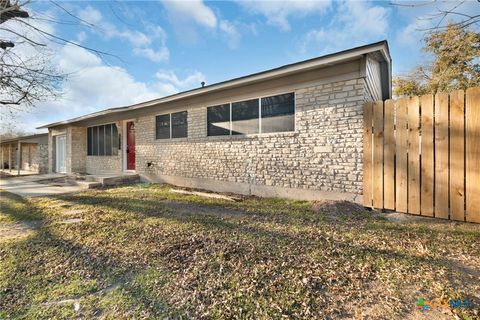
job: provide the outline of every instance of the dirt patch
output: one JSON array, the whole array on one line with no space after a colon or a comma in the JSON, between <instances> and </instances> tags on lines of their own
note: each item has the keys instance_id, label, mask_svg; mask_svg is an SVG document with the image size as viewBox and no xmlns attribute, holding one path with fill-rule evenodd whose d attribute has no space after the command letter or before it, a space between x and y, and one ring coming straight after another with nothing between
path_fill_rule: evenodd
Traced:
<instances>
[{"instance_id":1,"label":"dirt patch","mask_svg":"<svg viewBox=\"0 0 480 320\"><path fill-rule=\"evenodd\" d=\"M340 215L350 215L361 214L366 213L366 209L362 206L353 202L345 201L321 200L323 201L317 201L313 202L312 206L312 210L317 213L321 213L333 217Z\"/></svg>"},{"instance_id":2,"label":"dirt patch","mask_svg":"<svg viewBox=\"0 0 480 320\"><path fill-rule=\"evenodd\" d=\"M20 238L24 238L30 236L37 229L41 226L42 222L40 221L25 221L21 222L9 223L4 223L0 224L0 242Z\"/></svg>"}]
</instances>

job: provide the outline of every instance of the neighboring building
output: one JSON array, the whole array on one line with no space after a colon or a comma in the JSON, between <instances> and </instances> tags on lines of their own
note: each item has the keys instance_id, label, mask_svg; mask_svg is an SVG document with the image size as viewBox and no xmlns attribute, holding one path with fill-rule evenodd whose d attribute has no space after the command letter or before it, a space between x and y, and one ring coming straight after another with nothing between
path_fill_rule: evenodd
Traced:
<instances>
[{"instance_id":1,"label":"neighboring building","mask_svg":"<svg viewBox=\"0 0 480 320\"><path fill-rule=\"evenodd\" d=\"M365 101L391 98L391 60L387 43L383 41L207 86L146 102L124 107L110 109L80 117L43 126L49 129L49 170L60 172L82 172L92 174L115 173L134 170L146 181L166 182L182 186L265 196L276 196L305 199L318 199L322 198L358 200L362 193L363 107Z\"/></svg>"},{"instance_id":2,"label":"neighboring building","mask_svg":"<svg viewBox=\"0 0 480 320\"><path fill-rule=\"evenodd\" d=\"M6 170L6 169L13 174L19 174L21 169L25 173L46 173L49 171L48 166L48 133L40 134L25 136L2 140L0 142L0 168ZM17 166L20 162L21 166Z\"/></svg>"}]
</instances>

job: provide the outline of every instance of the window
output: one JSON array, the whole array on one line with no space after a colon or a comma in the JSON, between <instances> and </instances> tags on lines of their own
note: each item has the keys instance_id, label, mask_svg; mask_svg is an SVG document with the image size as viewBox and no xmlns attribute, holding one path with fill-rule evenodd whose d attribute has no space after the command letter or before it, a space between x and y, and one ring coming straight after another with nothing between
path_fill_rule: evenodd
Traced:
<instances>
[{"instance_id":1,"label":"window","mask_svg":"<svg viewBox=\"0 0 480 320\"><path fill-rule=\"evenodd\" d=\"M170 137L170 114L164 114L166 115L162 115L156 116L156 139L169 139Z\"/></svg>"},{"instance_id":2,"label":"window","mask_svg":"<svg viewBox=\"0 0 480 320\"><path fill-rule=\"evenodd\" d=\"M294 131L294 116L295 112L294 93L289 93L280 95L262 98L261 101L261 132L264 133L277 132Z\"/></svg>"},{"instance_id":3,"label":"window","mask_svg":"<svg viewBox=\"0 0 480 320\"><path fill-rule=\"evenodd\" d=\"M172 113L171 116L171 134L172 138L178 138L187 137L188 135L187 113L187 111L183 111L183 112Z\"/></svg>"},{"instance_id":4,"label":"window","mask_svg":"<svg viewBox=\"0 0 480 320\"><path fill-rule=\"evenodd\" d=\"M207 136L213 136L230 135L230 104L222 104L224 105L213 106L207 108Z\"/></svg>"},{"instance_id":5,"label":"window","mask_svg":"<svg viewBox=\"0 0 480 320\"><path fill-rule=\"evenodd\" d=\"M182 112L172 113L170 114L160 115L156 117L156 139L161 139L180 138L188 136L188 124L187 120L188 114L186 110Z\"/></svg>"},{"instance_id":6,"label":"window","mask_svg":"<svg viewBox=\"0 0 480 320\"><path fill-rule=\"evenodd\" d=\"M117 128L116 124L107 124L105 125L91 127L87 128L87 155L92 156L103 156L118 155L119 145L119 137Z\"/></svg>"},{"instance_id":7,"label":"window","mask_svg":"<svg viewBox=\"0 0 480 320\"><path fill-rule=\"evenodd\" d=\"M252 100L232 103L231 107L232 117L232 135L245 134L252 134L259 133L259 99L254 99Z\"/></svg>"},{"instance_id":8,"label":"window","mask_svg":"<svg viewBox=\"0 0 480 320\"><path fill-rule=\"evenodd\" d=\"M265 133L294 131L295 117L295 97L294 93L288 93L279 95L255 99L209 107L207 109L207 136L235 135Z\"/></svg>"}]
</instances>

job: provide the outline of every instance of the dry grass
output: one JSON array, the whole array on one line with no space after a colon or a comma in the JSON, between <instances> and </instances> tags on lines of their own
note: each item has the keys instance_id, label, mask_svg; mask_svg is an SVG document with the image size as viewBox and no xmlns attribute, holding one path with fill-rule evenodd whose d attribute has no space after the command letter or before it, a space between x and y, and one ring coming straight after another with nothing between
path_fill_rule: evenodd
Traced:
<instances>
[{"instance_id":1,"label":"dry grass","mask_svg":"<svg viewBox=\"0 0 480 320\"><path fill-rule=\"evenodd\" d=\"M5 223L34 216L43 218L43 225L29 237L0 243L0 318L117 318L253 318L257 319L312 318L418 319L435 317L472 319L479 317L480 295L480 226L427 219L415 220L399 223L351 204L334 202L316 203L275 199L244 198L236 202L170 193L168 186L139 185L47 198L23 199L11 197L7 206L2 204L0 220ZM419 296L429 300L457 298L469 299L472 309L439 309L421 313L415 309Z\"/></svg>"}]
</instances>

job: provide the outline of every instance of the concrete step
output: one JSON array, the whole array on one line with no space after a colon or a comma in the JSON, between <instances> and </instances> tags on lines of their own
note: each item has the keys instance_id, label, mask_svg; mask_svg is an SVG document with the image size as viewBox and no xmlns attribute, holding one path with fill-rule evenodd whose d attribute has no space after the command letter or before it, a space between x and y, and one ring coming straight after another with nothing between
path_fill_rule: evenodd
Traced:
<instances>
[{"instance_id":1,"label":"concrete step","mask_svg":"<svg viewBox=\"0 0 480 320\"><path fill-rule=\"evenodd\" d=\"M102 183L95 181L76 181L77 185L81 187L83 189L90 189L97 188L102 186Z\"/></svg>"},{"instance_id":2,"label":"concrete step","mask_svg":"<svg viewBox=\"0 0 480 320\"><path fill-rule=\"evenodd\" d=\"M116 185L136 183L140 181L140 178L138 174L108 174L103 175L89 175L85 176L85 182L94 182L98 183L103 186L112 186Z\"/></svg>"}]
</instances>

